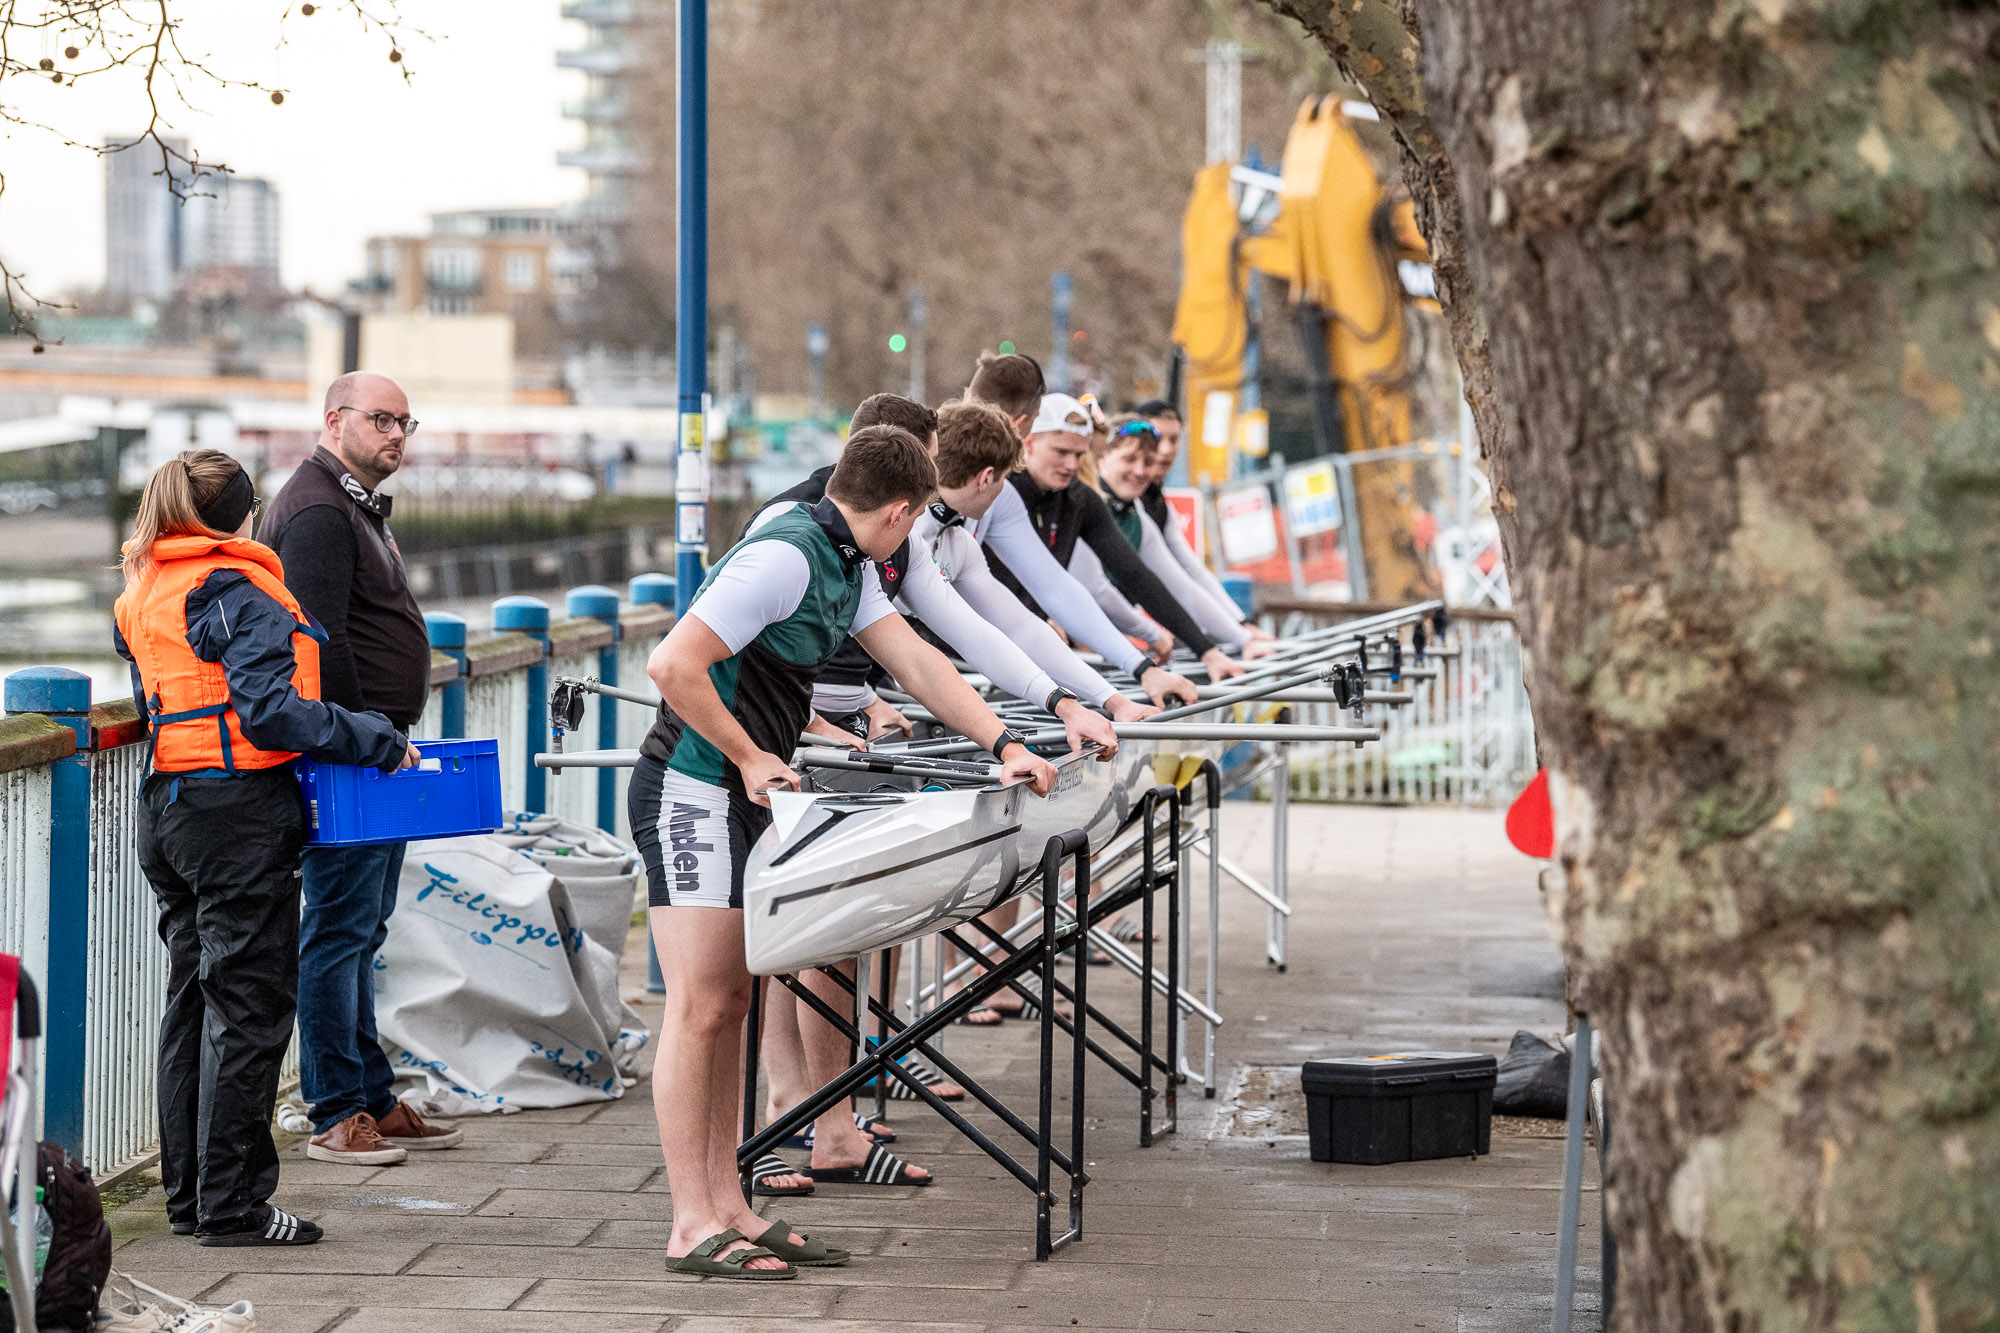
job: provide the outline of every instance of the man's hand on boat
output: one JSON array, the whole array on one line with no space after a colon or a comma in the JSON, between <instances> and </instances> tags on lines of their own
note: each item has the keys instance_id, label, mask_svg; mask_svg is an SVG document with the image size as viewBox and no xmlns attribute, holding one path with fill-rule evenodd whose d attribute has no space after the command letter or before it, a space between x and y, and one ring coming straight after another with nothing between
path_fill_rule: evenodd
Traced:
<instances>
[{"instance_id":1,"label":"man's hand on boat","mask_svg":"<svg viewBox=\"0 0 2000 1333\"><path fill-rule=\"evenodd\" d=\"M1131 723L1145 720L1162 711L1158 705L1139 701L1119 692L1111 696L1106 705L1112 721L1116 723Z\"/></svg>"},{"instance_id":2,"label":"man's hand on boat","mask_svg":"<svg viewBox=\"0 0 2000 1333\"><path fill-rule=\"evenodd\" d=\"M837 726L818 713L814 713L805 730L809 735L831 747L858 751L866 748L865 743L852 733Z\"/></svg>"},{"instance_id":3,"label":"man's hand on boat","mask_svg":"<svg viewBox=\"0 0 2000 1333\"><path fill-rule=\"evenodd\" d=\"M1156 666L1147 669L1139 677L1140 686L1154 703L1163 706L1170 701L1182 704L1191 704L1197 701L1198 696L1195 685L1185 677Z\"/></svg>"},{"instance_id":4,"label":"man's hand on boat","mask_svg":"<svg viewBox=\"0 0 2000 1333\"><path fill-rule=\"evenodd\" d=\"M1275 639L1268 637L1252 637L1240 648L1240 656L1243 661L1248 662L1272 656L1278 651Z\"/></svg>"},{"instance_id":5,"label":"man's hand on boat","mask_svg":"<svg viewBox=\"0 0 2000 1333\"><path fill-rule=\"evenodd\" d=\"M1038 796L1048 796L1059 774L1052 764L1036 755L1023 744L1013 743L1006 746L1002 757L1001 781L1025 779L1030 790Z\"/></svg>"},{"instance_id":6,"label":"man's hand on boat","mask_svg":"<svg viewBox=\"0 0 2000 1333\"><path fill-rule=\"evenodd\" d=\"M1068 747L1073 751L1083 750L1087 741L1098 746L1097 759L1103 761L1111 758L1117 753L1118 739L1111 721L1074 698L1064 698L1057 706L1054 712L1065 728Z\"/></svg>"},{"instance_id":7,"label":"man's hand on boat","mask_svg":"<svg viewBox=\"0 0 2000 1333\"><path fill-rule=\"evenodd\" d=\"M1154 663L1162 666L1171 659L1175 645L1175 641L1172 633L1162 630L1160 637L1149 646L1148 653Z\"/></svg>"},{"instance_id":8,"label":"man's hand on boat","mask_svg":"<svg viewBox=\"0 0 2000 1333\"><path fill-rule=\"evenodd\" d=\"M798 791L801 785L801 777L780 758L767 752L755 751L746 761L738 764L745 790L755 803L768 807L770 803L767 793L776 790Z\"/></svg>"},{"instance_id":9,"label":"man's hand on boat","mask_svg":"<svg viewBox=\"0 0 2000 1333\"><path fill-rule=\"evenodd\" d=\"M870 722L868 741L872 743L894 732L900 732L906 739L914 736L914 723L892 705L878 698L864 710Z\"/></svg>"},{"instance_id":10,"label":"man's hand on boat","mask_svg":"<svg viewBox=\"0 0 2000 1333\"><path fill-rule=\"evenodd\" d=\"M1200 659L1207 668L1211 682L1218 682L1245 674L1245 668L1238 662L1229 657L1218 647L1209 649Z\"/></svg>"}]
</instances>

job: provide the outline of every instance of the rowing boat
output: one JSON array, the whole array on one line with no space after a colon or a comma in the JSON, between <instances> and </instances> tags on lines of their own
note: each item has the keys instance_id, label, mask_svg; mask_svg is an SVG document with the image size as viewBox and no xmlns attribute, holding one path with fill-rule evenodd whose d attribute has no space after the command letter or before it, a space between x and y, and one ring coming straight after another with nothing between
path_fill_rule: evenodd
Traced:
<instances>
[{"instance_id":1,"label":"rowing boat","mask_svg":"<svg viewBox=\"0 0 2000 1333\"><path fill-rule=\"evenodd\" d=\"M1053 760L1058 776L1048 798L1036 798L1022 782L922 791L772 792L773 823L753 847L745 872L745 948L749 971L760 976L796 972L899 944L972 919L1036 885L1047 839L1073 829L1082 829L1095 853L1136 815L1147 789L1182 778L1188 767L1222 748L1212 743L1160 740L1123 743L1110 761L1075 752Z\"/></svg>"}]
</instances>

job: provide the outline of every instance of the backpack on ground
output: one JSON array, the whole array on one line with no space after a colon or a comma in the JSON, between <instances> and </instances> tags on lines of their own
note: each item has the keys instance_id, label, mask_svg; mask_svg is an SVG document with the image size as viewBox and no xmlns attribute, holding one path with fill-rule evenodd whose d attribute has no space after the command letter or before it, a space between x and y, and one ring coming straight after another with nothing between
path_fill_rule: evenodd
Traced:
<instances>
[{"instance_id":1,"label":"backpack on ground","mask_svg":"<svg viewBox=\"0 0 2000 1333\"><path fill-rule=\"evenodd\" d=\"M36 1293L36 1321L42 1333L66 1333L89 1329L95 1320L99 1297L111 1271L112 1239L99 1192L88 1168L57 1144L46 1142L39 1144L38 1181L53 1229L47 1259ZM0 1333L12 1333L15 1326L11 1308L0 1300Z\"/></svg>"}]
</instances>

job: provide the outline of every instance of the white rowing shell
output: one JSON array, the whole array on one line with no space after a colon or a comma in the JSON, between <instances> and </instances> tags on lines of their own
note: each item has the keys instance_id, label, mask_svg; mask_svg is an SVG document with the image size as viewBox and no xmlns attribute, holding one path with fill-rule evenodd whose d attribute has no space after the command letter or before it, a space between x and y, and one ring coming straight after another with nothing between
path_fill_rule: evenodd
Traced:
<instances>
[{"instance_id":1,"label":"white rowing shell","mask_svg":"<svg viewBox=\"0 0 2000 1333\"><path fill-rule=\"evenodd\" d=\"M987 788L905 793L772 793L773 824L752 848L745 878L745 944L748 969L759 976L795 972L897 945L977 916L1035 884L1047 840L1071 829L1084 829L1093 852L1101 849L1136 812L1146 790L1176 778L1186 757L1198 758L1220 748L1199 743L1127 741L1109 762L1071 753L1055 761L1059 777L1049 797L1037 798L1020 782Z\"/></svg>"}]
</instances>

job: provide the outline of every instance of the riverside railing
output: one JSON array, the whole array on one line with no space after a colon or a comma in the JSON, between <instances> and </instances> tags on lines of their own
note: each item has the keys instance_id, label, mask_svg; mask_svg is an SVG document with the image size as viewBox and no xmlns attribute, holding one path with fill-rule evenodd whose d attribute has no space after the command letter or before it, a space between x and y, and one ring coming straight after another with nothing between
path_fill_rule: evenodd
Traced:
<instances>
[{"instance_id":1,"label":"riverside railing","mask_svg":"<svg viewBox=\"0 0 2000 1333\"><path fill-rule=\"evenodd\" d=\"M129 696L93 703L88 676L62 668L35 666L6 676L0 732L0 951L18 954L42 986L47 1018L42 1046L43 1136L66 1144L103 1177L150 1162L157 1142L157 1037L167 986L154 897L136 862L136 808L147 761L145 729ZM532 768L533 737L549 734L545 681L548 671L641 683L648 655L672 623L673 581L659 574L632 579L629 599L597 586L572 591L561 619L531 599L513 598L496 605L495 623L525 623L531 628L470 638L457 616L428 617L433 648L431 697L414 734L419 739L496 736L502 744L504 802L509 810L539 809L625 834L624 771L572 770L556 775ZM594 711L586 717L575 748L635 746L651 719L640 709L617 709L612 736ZM532 777L544 784L536 804L527 803ZM284 1073L296 1074L295 1049Z\"/></svg>"},{"instance_id":2,"label":"riverside railing","mask_svg":"<svg viewBox=\"0 0 2000 1333\"><path fill-rule=\"evenodd\" d=\"M1510 612L1476 608L1451 611L1451 627L1442 651L1430 653L1421 669L1405 645L1405 680L1392 684L1382 675L1370 677L1370 689L1409 693L1412 702L1376 713L1383 739L1367 746L1295 746L1291 752L1291 793L1298 799L1338 802L1497 804L1513 800L1536 769L1532 718L1523 682L1521 652ZM1262 622L1280 636L1299 633L1387 609L1367 604L1270 599L1260 606ZM1318 725L1333 724L1338 709L1330 702L1290 704L1294 721ZM1386 661L1386 651L1370 654L1375 664Z\"/></svg>"}]
</instances>

